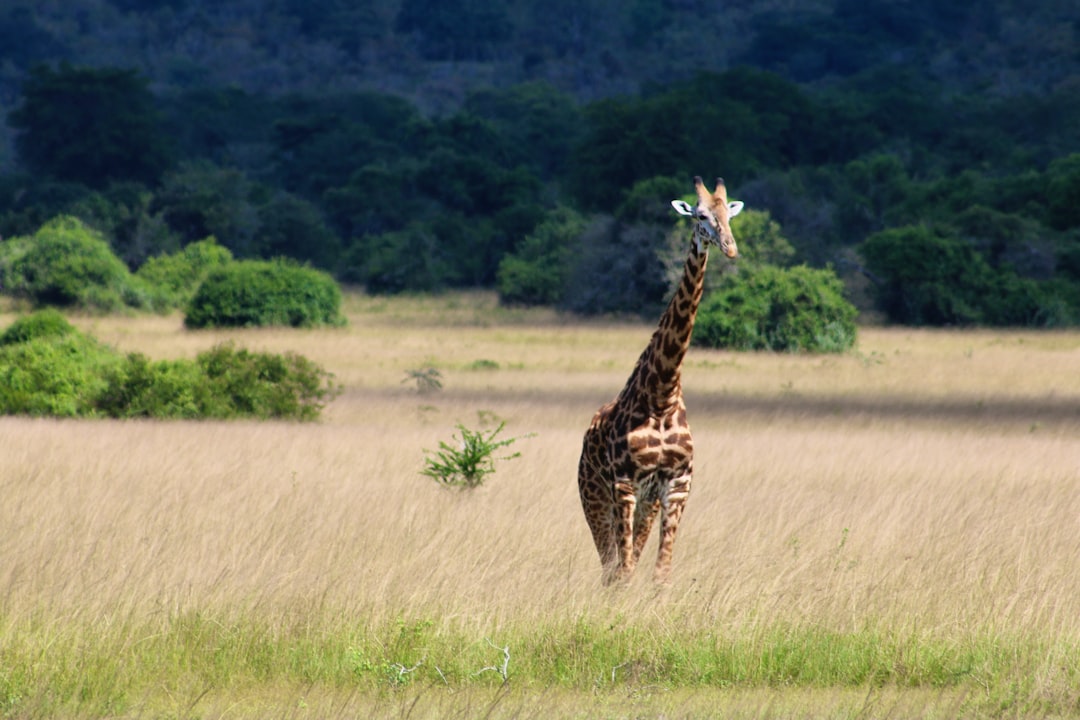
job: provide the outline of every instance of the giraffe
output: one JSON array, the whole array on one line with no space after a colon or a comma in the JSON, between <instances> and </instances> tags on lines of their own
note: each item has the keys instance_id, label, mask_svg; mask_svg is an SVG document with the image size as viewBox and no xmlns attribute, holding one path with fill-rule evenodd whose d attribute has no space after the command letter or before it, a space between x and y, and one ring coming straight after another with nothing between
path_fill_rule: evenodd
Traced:
<instances>
[{"instance_id":1,"label":"giraffe","mask_svg":"<svg viewBox=\"0 0 1080 720\"><path fill-rule=\"evenodd\" d=\"M584 437L578 475L579 495L603 567L603 584L624 583L631 577L658 513L661 519L660 543L653 579L662 585L669 582L674 539L691 486L693 441L687 419L681 384L681 367L688 347L702 293L709 243L717 245L728 258L735 259L739 253L728 220L742 210L743 202L728 201L724 181L718 178L715 190L711 195L700 177L693 178L698 200L696 207L679 200L671 202L678 213L692 217L694 225L692 239L680 284L620 394L597 411Z\"/></svg>"}]
</instances>

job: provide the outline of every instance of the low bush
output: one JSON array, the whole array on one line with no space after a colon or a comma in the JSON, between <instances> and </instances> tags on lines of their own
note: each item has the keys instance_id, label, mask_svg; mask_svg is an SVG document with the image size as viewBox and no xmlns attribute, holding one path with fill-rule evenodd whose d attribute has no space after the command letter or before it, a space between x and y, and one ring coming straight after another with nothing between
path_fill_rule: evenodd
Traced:
<instances>
[{"instance_id":1,"label":"low bush","mask_svg":"<svg viewBox=\"0 0 1080 720\"><path fill-rule=\"evenodd\" d=\"M125 265L112 251L107 241L75 217L60 216L43 225L34 235L26 238L15 238L0 244L0 278L5 293L30 300L36 306L70 306L99 311L115 311L125 307L148 308L156 305L151 291L132 276Z\"/></svg>"},{"instance_id":2,"label":"low bush","mask_svg":"<svg viewBox=\"0 0 1080 720\"><path fill-rule=\"evenodd\" d=\"M62 337L76 332L76 330L58 310L52 308L48 308L18 318L0 334L0 346L22 343L39 338L49 338Z\"/></svg>"},{"instance_id":3,"label":"low bush","mask_svg":"<svg viewBox=\"0 0 1080 720\"><path fill-rule=\"evenodd\" d=\"M440 441L438 451L425 451L429 455L425 460L425 467L420 473L432 478L442 486L472 489L482 485L486 476L495 473L495 459L507 460L519 457L521 453L514 453L498 458L494 457L495 452L516 442L519 438L494 439L505 428L505 420L491 431L471 430L459 422L456 427L461 434L460 439L452 435L452 442Z\"/></svg>"},{"instance_id":4,"label":"low bush","mask_svg":"<svg viewBox=\"0 0 1080 720\"><path fill-rule=\"evenodd\" d=\"M123 355L72 328L55 310L46 310L21 318L0 335L0 413L66 417L101 416L120 418L145 417L183 419L208 418L224 419L239 418L314 420L337 391L332 375L301 355L250 352L225 343L201 354L194 360L153 361L138 353Z\"/></svg>"},{"instance_id":5,"label":"low bush","mask_svg":"<svg viewBox=\"0 0 1080 720\"><path fill-rule=\"evenodd\" d=\"M764 350L798 352L842 352L852 348L856 339L856 308L843 297L843 285L831 270L818 270L803 266L784 269L768 265L744 268L738 273L728 274L718 288L704 299L699 309L693 339L695 345L736 350Z\"/></svg>"},{"instance_id":6,"label":"low bush","mask_svg":"<svg viewBox=\"0 0 1080 720\"><path fill-rule=\"evenodd\" d=\"M525 238L516 250L502 259L497 270L497 286L501 302L513 305L552 305L561 301L570 266L571 249L586 228L586 221L582 216L567 208L560 208L554 211Z\"/></svg>"},{"instance_id":7,"label":"low bush","mask_svg":"<svg viewBox=\"0 0 1080 720\"><path fill-rule=\"evenodd\" d=\"M69 332L48 334L3 344L0 348L0 410L4 414L22 414L36 416L72 417L94 415L99 397L107 385L105 375L121 360L115 353L95 340L73 330ZM42 326L46 323L29 323Z\"/></svg>"},{"instance_id":8,"label":"low bush","mask_svg":"<svg viewBox=\"0 0 1080 720\"><path fill-rule=\"evenodd\" d=\"M152 361L138 353L129 354L124 361L111 368L97 406L101 413L112 417L201 418L229 419L239 418L315 420L326 403L336 392L331 375L310 360L292 353L282 355L253 352L224 343L199 355L195 361Z\"/></svg>"},{"instance_id":9,"label":"low bush","mask_svg":"<svg viewBox=\"0 0 1080 720\"><path fill-rule=\"evenodd\" d=\"M201 328L221 326L259 326L280 325L298 327L342 324L344 320L340 312L342 296L339 286L327 273L284 260L266 261L249 260L228 263L210 270L187 305L185 325L191 328Z\"/></svg>"},{"instance_id":10,"label":"low bush","mask_svg":"<svg viewBox=\"0 0 1080 720\"><path fill-rule=\"evenodd\" d=\"M215 237L211 236L203 240L191 243L178 252L149 258L136 272L136 277L166 296L173 306L181 306L189 302L201 282L211 269L222 266L232 261L232 253L226 248L218 244Z\"/></svg>"}]
</instances>

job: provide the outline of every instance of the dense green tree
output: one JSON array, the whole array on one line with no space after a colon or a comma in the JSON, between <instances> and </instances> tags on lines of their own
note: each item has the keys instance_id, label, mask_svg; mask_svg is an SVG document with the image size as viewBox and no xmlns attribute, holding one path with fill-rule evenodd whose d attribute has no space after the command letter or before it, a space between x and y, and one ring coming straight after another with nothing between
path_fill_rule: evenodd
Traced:
<instances>
[{"instance_id":1,"label":"dense green tree","mask_svg":"<svg viewBox=\"0 0 1080 720\"><path fill-rule=\"evenodd\" d=\"M416 214L425 214L418 200L417 178L420 169L416 161L408 160L393 164L371 164L360 167L350 177L346 185L328 189L324 195L324 203L333 225L343 237L359 237L365 235L400 230L410 222L416 221Z\"/></svg>"},{"instance_id":2,"label":"dense green tree","mask_svg":"<svg viewBox=\"0 0 1080 720\"><path fill-rule=\"evenodd\" d=\"M248 92L238 87L195 86L160 99L164 126L175 145L178 155L189 159L204 158L220 165L240 166L264 173L272 151L271 143L274 120L281 112L272 97Z\"/></svg>"},{"instance_id":3,"label":"dense green tree","mask_svg":"<svg viewBox=\"0 0 1080 720\"><path fill-rule=\"evenodd\" d=\"M721 74L701 73L690 80L655 89L640 98L610 98L593 103L585 109L586 133L574 156L573 188L584 207L612 212L621 192L634 182L656 176L692 177L707 168L722 168L729 179L746 177L760 167L791 163L814 150L817 125L813 120L814 109L795 85L756 71L742 68Z\"/></svg>"},{"instance_id":4,"label":"dense green tree","mask_svg":"<svg viewBox=\"0 0 1080 720\"><path fill-rule=\"evenodd\" d=\"M559 307L583 314L627 313L655 317L660 313L667 293L671 290L672 284L665 275L662 254L665 248L665 236L663 228L650 224L625 225L612 221L609 216L597 216L570 247L570 261L559 303ZM682 259L685 259L686 244L682 244Z\"/></svg>"},{"instance_id":5,"label":"dense green tree","mask_svg":"<svg viewBox=\"0 0 1080 720\"><path fill-rule=\"evenodd\" d=\"M62 63L56 70L44 65L35 67L24 84L22 104L8 115L9 125L21 131L15 140L20 160L30 170L64 180L80 182L92 187L102 187L115 180L156 181L169 163L168 142L162 131L159 115L145 78L133 70L76 68Z\"/></svg>"},{"instance_id":6,"label":"dense green tree","mask_svg":"<svg viewBox=\"0 0 1080 720\"><path fill-rule=\"evenodd\" d=\"M333 43L354 55L369 41L384 35L389 28L381 10L381 4L374 0L285 0L285 10L298 19L304 33Z\"/></svg>"},{"instance_id":7,"label":"dense green tree","mask_svg":"<svg viewBox=\"0 0 1080 720\"><path fill-rule=\"evenodd\" d=\"M183 243L192 242L212 235L239 257L250 257L257 252L256 234L259 226L257 194L259 190L245 174L236 169L219 167L207 161L196 161L183 164L166 176L151 205L151 212L160 213L170 228L179 235Z\"/></svg>"},{"instance_id":8,"label":"dense green tree","mask_svg":"<svg viewBox=\"0 0 1080 720\"><path fill-rule=\"evenodd\" d=\"M390 95L373 93L358 93L325 98L292 97L282 100L272 132L276 175L287 190L311 199L319 198L327 189L345 186L356 169L372 164L398 162L403 154L410 155L425 151L424 137L434 133L430 123L423 119L415 107L401 98Z\"/></svg>"},{"instance_id":9,"label":"dense green tree","mask_svg":"<svg viewBox=\"0 0 1080 720\"><path fill-rule=\"evenodd\" d=\"M421 53L428 59L441 60L481 60L493 57L501 45L511 37L512 28L506 4L498 0L403 0L395 22L395 30L400 33L416 35Z\"/></svg>"},{"instance_id":10,"label":"dense green tree","mask_svg":"<svg viewBox=\"0 0 1080 720\"><path fill-rule=\"evenodd\" d=\"M186 245L183 249L173 253L154 256L141 265L136 272L136 277L167 297L173 306L179 306L187 303L209 271L233 261L233 256L229 250L217 244L216 239L211 237Z\"/></svg>"},{"instance_id":11,"label":"dense green tree","mask_svg":"<svg viewBox=\"0 0 1080 720\"><path fill-rule=\"evenodd\" d=\"M990 286L991 268L972 245L941 231L922 226L909 226L873 233L860 247L869 270L877 280L876 289L881 307L893 322L916 325L964 325L976 323L981 319L980 296Z\"/></svg>"},{"instance_id":12,"label":"dense green tree","mask_svg":"<svg viewBox=\"0 0 1080 720\"><path fill-rule=\"evenodd\" d=\"M283 256L312 263L322 268L332 268L337 264L341 250L341 243L338 237L327 225L319 209L312 203L285 192L279 192L258 208L258 229L255 241L257 255L264 257Z\"/></svg>"},{"instance_id":13,"label":"dense green tree","mask_svg":"<svg viewBox=\"0 0 1080 720\"><path fill-rule=\"evenodd\" d=\"M407 291L433 291L455 284L454 264L430 227L423 223L415 222L398 231L363 236L353 240L343 256L341 275L345 282L361 284L371 293L397 293Z\"/></svg>"},{"instance_id":14,"label":"dense green tree","mask_svg":"<svg viewBox=\"0 0 1080 720\"><path fill-rule=\"evenodd\" d=\"M528 235L513 252L502 259L498 267L497 284L501 301L508 304L540 305L545 304L556 304L562 300L570 268L572 248L576 246L586 227L586 218L569 208L561 207L555 210Z\"/></svg>"},{"instance_id":15,"label":"dense green tree","mask_svg":"<svg viewBox=\"0 0 1080 720\"><path fill-rule=\"evenodd\" d=\"M0 61L6 61L20 67L25 67L35 62L54 61L69 55L68 49L50 32L39 23L28 3L24 4L15 3L0 11Z\"/></svg>"},{"instance_id":16,"label":"dense green tree","mask_svg":"<svg viewBox=\"0 0 1080 720\"><path fill-rule=\"evenodd\" d=\"M971 243L958 238L944 229L921 226L910 226L886 230L870 236L860 248L869 270L876 279L879 302L889 319L897 323L915 325L1058 325L1075 321L1066 296L1058 286L1037 283L1034 279L1020 277L1009 267L995 270Z\"/></svg>"},{"instance_id":17,"label":"dense green tree","mask_svg":"<svg viewBox=\"0 0 1080 720\"><path fill-rule=\"evenodd\" d=\"M1048 168L1047 202L1050 221L1055 228L1062 230L1080 228L1080 153L1074 153L1065 157L1054 160Z\"/></svg>"},{"instance_id":18,"label":"dense green tree","mask_svg":"<svg viewBox=\"0 0 1080 720\"><path fill-rule=\"evenodd\" d=\"M94 191L80 183L58 181L25 173L14 173L9 175L0 174L0 209L0 236L7 237L32 234L49 220L61 214L70 214L70 210Z\"/></svg>"},{"instance_id":19,"label":"dense green tree","mask_svg":"<svg viewBox=\"0 0 1080 720\"><path fill-rule=\"evenodd\" d=\"M579 141L581 132L581 110L571 97L545 82L529 82L502 89L484 89L475 91L466 98L464 109L467 113L491 122L505 144L505 152L511 164L524 165L538 174L541 179L550 180L565 172L573 149Z\"/></svg>"},{"instance_id":20,"label":"dense green tree","mask_svg":"<svg viewBox=\"0 0 1080 720\"><path fill-rule=\"evenodd\" d=\"M740 266L749 263L757 265L768 265L783 267L790 265L796 254L794 247L785 236L779 223L773 220L768 210L743 209L730 223L732 232L736 239L739 250L739 258Z\"/></svg>"}]
</instances>

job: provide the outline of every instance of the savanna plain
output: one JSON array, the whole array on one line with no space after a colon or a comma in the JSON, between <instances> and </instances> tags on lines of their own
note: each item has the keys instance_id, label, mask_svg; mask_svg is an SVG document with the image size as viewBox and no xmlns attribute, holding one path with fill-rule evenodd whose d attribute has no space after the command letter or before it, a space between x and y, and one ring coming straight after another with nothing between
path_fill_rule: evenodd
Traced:
<instances>
[{"instance_id":1,"label":"savanna plain","mask_svg":"<svg viewBox=\"0 0 1080 720\"><path fill-rule=\"evenodd\" d=\"M694 485L676 543L672 584L657 589L650 579L655 536L628 587L606 589L576 493L576 468L582 434L596 409L617 394L654 327L639 321L583 321L549 312L502 309L489 294L459 294L430 298L348 297L346 328L185 332L180 316L73 317L75 325L123 351L140 351L156 359L190 357L226 339L248 349L300 352L335 374L342 391L316 423L176 422L0 418L0 717L151 718L683 718L1080 717L1080 333L862 328L856 350L840 356L748 354L693 348L683 379L697 448ZM502 437L519 437L482 486L469 491L446 489L421 474L427 452L465 426L493 428L505 421ZM422 393L414 370L438 369L443 388Z\"/></svg>"}]
</instances>

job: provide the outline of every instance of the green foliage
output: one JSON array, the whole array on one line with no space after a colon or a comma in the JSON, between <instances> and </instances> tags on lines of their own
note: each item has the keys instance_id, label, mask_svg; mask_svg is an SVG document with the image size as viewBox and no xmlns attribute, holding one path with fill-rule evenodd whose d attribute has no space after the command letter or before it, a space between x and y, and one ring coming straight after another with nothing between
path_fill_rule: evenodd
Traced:
<instances>
[{"instance_id":1,"label":"green foliage","mask_svg":"<svg viewBox=\"0 0 1080 720\"><path fill-rule=\"evenodd\" d=\"M64 63L56 70L41 64L32 69L23 88L23 104L9 115L9 124L22 131L16 141L21 161L37 172L98 187L112 180L134 180L148 182L156 180L169 162L165 136L160 131L158 113L145 79L133 70L76 68Z\"/></svg>"},{"instance_id":2,"label":"green foliage","mask_svg":"<svg viewBox=\"0 0 1080 720\"><path fill-rule=\"evenodd\" d=\"M112 417L201 418L238 418L315 420L326 402L337 392L331 375L304 357L290 353L284 355L251 352L226 343L198 355L195 361L151 361L141 354L131 354L106 374L107 385L96 404L99 411Z\"/></svg>"},{"instance_id":3,"label":"green foliage","mask_svg":"<svg viewBox=\"0 0 1080 720\"><path fill-rule=\"evenodd\" d=\"M4 346L19 343L41 338L57 338L76 333L75 329L59 311L54 308L48 308L19 317L0 334L0 346Z\"/></svg>"},{"instance_id":4,"label":"green foliage","mask_svg":"<svg viewBox=\"0 0 1080 720\"><path fill-rule=\"evenodd\" d=\"M495 0L403 0L394 28L401 33L419 35L423 54L431 60L480 60L489 58L495 54L501 43L509 38L512 30L505 3Z\"/></svg>"},{"instance_id":5,"label":"green foliage","mask_svg":"<svg viewBox=\"0 0 1080 720\"><path fill-rule=\"evenodd\" d=\"M245 174L234 168L222 168L206 160L188 161L165 176L151 206L151 211L161 216L173 232L178 235L183 243L189 243L212 235L238 257L253 256L258 225L258 212L254 199L256 187Z\"/></svg>"},{"instance_id":6,"label":"green foliage","mask_svg":"<svg viewBox=\"0 0 1080 720\"><path fill-rule=\"evenodd\" d=\"M442 249L430 227L420 223L414 223L399 231L364 236L355 241L345 253L341 275L346 282L362 283L371 293L395 293L407 291L430 291L440 289L453 281L454 275L450 259Z\"/></svg>"},{"instance_id":7,"label":"green foliage","mask_svg":"<svg viewBox=\"0 0 1080 720\"><path fill-rule=\"evenodd\" d=\"M0 335L0 413L66 417L103 416L122 418L144 417L180 419L237 417L316 420L323 406L338 393L331 374L300 355L250 352L225 343L199 355L196 360L152 361L137 352L124 356L72 328L58 312L50 308L20 318Z\"/></svg>"},{"instance_id":8,"label":"green foliage","mask_svg":"<svg viewBox=\"0 0 1080 720\"><path fill-rule=\"evenodd\" d=\"M909 226L886 230L870 236L860 247L868 269L877 280L876 291L880 305L892 322L913 325L969 325L976 324L1034 326L1059 325L1074 321L1073 312L1057 286L1017 276L1008 266L995 270L972 245L940 227Z\"/></svg>"},{"instance_id":9,"label":"green foliage","mask_svg":"<svg viewBox=\"0 0 1080 720\"><path fill-rule=\"evenodd\" d=\"M582 314L633 313L655 316L661 310L670 285L665 276L661 255L665 247L665 234L662 227L643 223L625 225L600 219L591 223L573 245L573 262L569 265L559 303L560 307ZM684 234L680 262L685 258L686 238Z\"/></svg>"},{"instance_id":10,"label":"green foliage","mask_svg":"<svg viewBox=\"0 0 1080 720\"><path fill-rule=\"evenodd\" d=\"M773 220L768 210L758 210L746 208L731 220L730 224L739 248L740 266L748 263L774 265L783 267L789 265L795 257L796 250L784 235L780 224Z\"/></svg>"},{"instance_id":11,"label":"green foliage","mask_svg":"<svg viewBox=\"0 0 1080 720\"><path fill-rule=\"evenodd\" d=\"M137 270L136 277L169 297L172 305L179 306L187 303L210 270L232 262L233 256L228 249L217 244L215 237L211 236L203 240L191 243L176 253L156 256L149 259Z\"/></svg>"},{"instance_id":12,"label":"green foliage","mask_svg":"<svg viewBox=\"0 0 1080 720\"><path fill-rule=\"evenodd\" d=\"M464 110L488 121L504 140L504 150L510 158L513 165L524 165L532 169L543 179L562 177L581 132L581 109L570 95L545 82L526 82L507 88L478 88L466 98Z\"/></svg>"},{"instance_id":13,"label":"green foliage","mask_svg":"<svg viewBox=\"0 0 1080 720\"><path fill-rule=\"evenodd\" d=\"M652 259L670 223L667 201L683 193L692 175L721 173L749 210L735 222L746 260L784 265L839 263L873 233L914 224L944 226L983 255L1019 307L972 316L1025 318L1035 298L1037 322L1071 322L1080 292L1071 237L1077 223L1080 91L1074 81L1075 43L1060 1L1025 9L1024 30L1016 32L1008 3L949 6L918 0L899 7L842 0L781 13L760 2L743 8L649 1L554 0L550 2L281 0L235 44L230 33L146 55L146 36L173 37L175 18L196 6L209 26L232 27L232 4L129 0L69 3L84 23L56 23L47 6L21 0L0 14L0 53L8 63L0 88L17 101L0 148L0 185L0 236L27 237L58 214L76 217L102 234L129 269L212 234L238 258L292 257L379 292L428 291L446 287L497 287L511 302L550 303L585 312L651 312L660 284ZM601 215L585 219L589 242L556 254L530 240L546 212L561 205ZM796 252L769 247L775 227L750 228L751 210L768 211ZM702 24L743 31L743 40L716 52L710 35L689 30ZM100 67L116 56L143 59L139 70ZM68 59L89 67L60 64L26 71L32 61ZM135 289L129 299L137 305L162 301ZM381 86L389 92L344 90Z\"/></svg>"},{"instance_id":14,"label":"green foliage","mask_svg":"<svg viewBox=\"0 0 1080 720\"><path fill-rule=\"evenodd\" d=\"M55 333L59 326L54 317L36 318L30 317L22 327L52 330L20 342L5 342L0 348L0 413L40 416L74 417L95 414L97 399L106 387L105 375L119 359L112 351L95 340L74 331Z\"/></svg>"},{"instance_id":15,"label":"green foliage","mask_svg":"<svg viewBox=\"0 0 1080 720\"><path fill-rule=\"evenodd\" d=\"M412 369L406 371L406 377L401 383L414 382L418 393L423 394L428 394L442 390L442 375L438 369L429 366Z\"/></svg>"},{"instance_id":16,"label":"green foliage","mask_svg":"<svg viewBox=\"0 0 1080 720\"><path fill-rule=\"evenodd\" d=\"M259 256L284 256L324 268L331 268L337 263L341 250L340 241L327 225L318 208L313 204L292 194L282 192L276 194L258 209L259 228L256 243Z\"/></svg>"},{"instance_id":17,"label":"green foliage","mask_svg":"<svg viewBox=\"0 0 1080 720\"><path fill-rule=\"evenodd\" d=\"M585 109L586 135L577 150L573 185L579 203L591 209L613 211L628 184L658 176L690 178L708 168L722 168L727 178L746 177L760 164L775 166L810 158L818 129L813 122L815 108L799 87L776 76L746 67L721 73L701 73L692 79L673 83L662 91L640 97L611 98L595 102Z\"/></svg>"},{"instance_id":18,"label":"green foliage","mask_svg":"<svg viewBox=\"0 0 1080 720\"><path fill-rule=\"evenodd\" d=\"M185 325L191 328L280 325L298 327L342 324L344 320L340 312L341 292L336 282L326 273L283 260L271 261L246 260L224 264L210 270L186 307Z\"/></svg>"},{"instance_id":19,"label":"green foliage","mask_svg":"<svg viewBox=\"0 0 1080 720\"><path fill-rule=\"evenodd\" d=\"M1049 179L1047 191L1048 209L1051 223L1058 229L1065 230L1073 228L1080 228L1080 153L1073 153L1068 156L1056 159L1049 166L1047 172Z\"/></svg>"},{"instance_id":20,"label":"green foliage","mask_svg":"<svg viewBox=\"0 0 1080 720\"><path fill-rule=\"evenodd\" d=\"M855 322L857 311L843 296L843 286L831 269L817 270L802 265L787 269L763 265L755 268L743 268L737 273L728 274L716 290L704 299L698 313L692 342L698 345L736 350L766 350L792 352L843 352L854 346L857 330Z\"/></svg>"},{"instance_id":21,"label":"green foliage","mask_svg":"<svg viewBox=\"0 0 1080 720\"><path fill-rule=\"evenodd\" d=\"M503 258L497 273L497 285L501 301L508 304L538 305L543 304L555 304L561 299L568 270L571 248L574 247L585 228L585 218L569 208L560 208L553 212L528 235L514 252Z\"/></svg>"},{"instance_id":22,"label":"green foliage","mask_svg":"<svg viewBox=\"0 0 1080 720\"><path fill-rule=\"evenodd\" d=\"M28 299L36 305L73 306L92 310L113 311L126 307L150 307L152 301L147 289L133 278L124 264L114 255L107 242L97 233L75 218L62 216L49 222L28 238L17 238L0 244L0 277L5 293Z\"/></svg>"},{"instance_id":23,"label":"green foliage","mask_svg":"<svg viewBox=\"0 0 1080 720\"><path fill-rule=\"evenodd\" d=\"M502 448L510 446L520 438L495 439L505 426L505 421L489 432L481 430L471 430L460 423L456 426L461 435L460 441L455 434L450 442L440 441L438 451L425 451L430 455L425 459L426 466L420 473L432 478L443 486L471 489L484 484L485 477L495 472L495 459L508 460L518 457L521 453L515 453L497 458L493 454Z\"/></svg>"}]
</instances>

